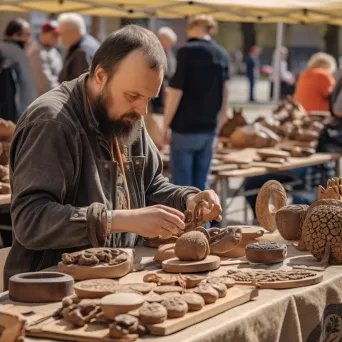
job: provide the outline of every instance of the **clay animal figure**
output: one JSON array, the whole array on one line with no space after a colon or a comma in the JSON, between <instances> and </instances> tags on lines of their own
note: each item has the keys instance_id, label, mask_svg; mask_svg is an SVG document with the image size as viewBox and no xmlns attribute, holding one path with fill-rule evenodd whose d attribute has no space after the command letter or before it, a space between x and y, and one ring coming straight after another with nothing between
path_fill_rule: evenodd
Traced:
<instances>
[{"instance_id":1,"label":"clay animal figure","mask_svg":"<svg viewBox=\"0 0 342 342\"><path fill-rule=\"evenodd\" d=\"M230 137L237 127L242 127L248 124L243 116L243 110L234 108L233 111L233 117L232 119L228 119L226 123L223 125L219 134L220 137Z\"/></svg>"},{"instance_id":2,"label":"clay animal figure","mask_svg":"<svg viewBox=\"0 0 342 342\"><path fill-rule=\"evenodd\" d=\"M297 219L291 227L288 223L283 224L279 218L278 228L281 235L288 237L288 234L293 235L297 238L301 238L297 248L300 250L309 250L317 260L321 261L324 266L328 264L342 264L342 201L335 198L337 193L335 192L340 190L339 186L341 179L331 179L328 182L327 190L321 187L319 192L324 198L315 202L308 208L298 208L293 215L297 215ZM279 216L286 216L286 210L293 212L293 206L281 208ZM278 192L283 191L281 196L286 198L285 191L279 182L277 186L272 188ZM271 214L268 210L268 218ZM278 217L278 211L274 215ZM268 187L267 182L264 187ZM259 193L263 191L263 187Z\"/></svg>"}]
</instances>

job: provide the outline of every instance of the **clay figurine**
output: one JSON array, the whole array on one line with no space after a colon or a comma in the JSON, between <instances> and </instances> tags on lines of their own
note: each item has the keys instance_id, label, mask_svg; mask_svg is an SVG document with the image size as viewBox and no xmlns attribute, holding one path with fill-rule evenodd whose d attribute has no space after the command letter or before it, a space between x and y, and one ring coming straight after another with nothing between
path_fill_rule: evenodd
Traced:
<instances>
[{"instance_id":1,"label":"clay figurine","mask_svg":"<svg viewBox=\"0 0 342 342\"><path fill-rule=\"evenodd\" d=\"M234 108L233 111L233 117L232 119L228 119L222 127L220 132L219 135L221 137L230 137L237 127L241 127L247 125L247 123L244 117L243 118L243 113L242 109L238 109Z\"/></svg>"}]
</instances>

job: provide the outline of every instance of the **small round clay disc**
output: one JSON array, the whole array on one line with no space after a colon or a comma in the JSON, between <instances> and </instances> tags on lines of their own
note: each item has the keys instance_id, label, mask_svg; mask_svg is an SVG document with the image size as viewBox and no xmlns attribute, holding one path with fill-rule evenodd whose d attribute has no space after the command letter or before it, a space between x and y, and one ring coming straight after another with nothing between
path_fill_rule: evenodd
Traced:
<instances>
[{"instance_id":1,"label":"small round clay disc","mask_svg":"<svg viewBox=\"0 0 342 342\"><path fill-rule=\"evenodd\" d=\"M224 276L220 276L222 277L210 277L206 280L208 284L219 282L225 284L227 288L230 288L234 286L235 284L235 280L231 278Z\"/></svg>"},{"instance_id":2,"label":"small round clay disc","mask_svg":"<svg viewBox=\"0 0 342 342\"><path fill-rule=\"evenodd\" d=\"M168 318L176 318L183 317L188 311L188 306L186 302L179 297L172 297L174 298L170 298L163 300L162 304L167 310Z\"/></svg>"},{"instance_id":3,"label":"small round clay disc","mask_svg":"<svg viewBox=\"0 0 342 342\"><path fill-rule=\"evenodd\" d=\"M219 298L222 298L226 296L227 292L227 288L226 288L225 284L219 282L215 282L210 285L218 292Z\"/></svg>"},{"instance_id":4,"label":"small round clay disc","mask_svg":"<svg viewBox=\"0 0 342 342\"><path fill-rule=\"evenodd\" d=\"M178 292L166 292L168 293L164 293L161 295L163 298L164 299L172 298L176 297L180 297L182 295Z\"/></svg>"},{"instance_id":5,"label":"small round clay disc","mask_svg":"<svg viewBox=\"0 0 342 342\"><path fill-rule=\"evenodd\" d=\"M203 308L205 304L204 300L201 296L197 294L192 292L188 292L181 295L181 299L185 301L188 305L189 312L190 311L197 311Z\"/></svg>"},{"instance_id":6,"label":"small round clay disc","mask_svg":"<svg viewBox=\"0 0 342 342\"><path fill-rule=\"evenodd\" d=\"M145 299L144 297L138 294L134 293L127 293L121 292L123 293L116 293L106 296L101 299L101 305L116 306L138 305L144 303Z\"/></svg>"},{"instance_id":7,"label":"small round clay disc","mask_svg":"<svg viewBox=\"0 0 342 342\"><path fill-rule=\"evenodd\" d=\"M77 296L81 298L101 298L109 294L116 292L117 286L118 286L118 282L114 280L110 279L94 279L88 280L81 281L75 284L74 285L74 290Z\"/></svg>"},{"instance_id":8,"label":"small round clay disc","mask_svg":"<svg viewBox=\"0 0 342 342\"><path fill-rule=\"evenodd\" d=\"M153 292L150 293L145 296L145 298L146 302L151 303L160 303L165 299L162 296Z\"/></svg>"},{"instance_id":9,"label":"small round clay disc","mask_svg":"<svg viewBox=\"0 0 342 342\"><path fill-rule=\"evenodd\" d=\"M140 293L146 294L153 290L157 285L154 283L133 283L131 284L123 284L124 286L129 288Z\"/></svg>"},{"instance_id":10,"label":"small round clay disc","mask_svg":"<svg viewBox=\"0 0 342 342\"><path fill-rule=\"evenodd\" d=\"M200 284L198 287L194 288L194 292L202 296L206 304L214 303L219 297L217 290L216 290L209 284Z\"/></svg>"},{"instance_id":11,"label":"small round clay disc","mask_svg":"<svg viewBox=\"0 0 342 342\"><path fill-rule=\"evenodd\" d=\"M145 303L140 310L139 319L139 321L143 324L156 324L161 323L165 321L167 317L167 311L165 307L159 303Z\"/></svg>"},{"instance_id":12,"label":"small round clay disc","mask_svg":"<svg viewBox=\"0 0 342 342\"><path fill-rule=\"evenodd\" d=\"M154 287L154 292L160 294L166 293L169 292L177 292L181 293L183 292L183 288L179 286L170 286L167 285L163 286L159 286L155 288Z\"/></svg>"}]
</instances>

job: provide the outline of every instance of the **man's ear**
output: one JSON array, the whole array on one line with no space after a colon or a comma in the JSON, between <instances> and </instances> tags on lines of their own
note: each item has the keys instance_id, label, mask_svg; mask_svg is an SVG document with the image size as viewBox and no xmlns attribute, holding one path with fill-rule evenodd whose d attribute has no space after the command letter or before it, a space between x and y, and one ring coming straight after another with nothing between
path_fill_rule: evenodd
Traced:
<instances>
[{"instance_id":1,"label":"man's ear","mask_svg":"<svg viewBox=\"0 0 342 342\"><path fill-rule=\"evenodd\" d=\"M97 66L94 73L94 77L93 77L97 85L99 85L101 88L102 89L107 82L108 78L108 76L106 72L101 66Z\"/></svg>"}]
</instances>

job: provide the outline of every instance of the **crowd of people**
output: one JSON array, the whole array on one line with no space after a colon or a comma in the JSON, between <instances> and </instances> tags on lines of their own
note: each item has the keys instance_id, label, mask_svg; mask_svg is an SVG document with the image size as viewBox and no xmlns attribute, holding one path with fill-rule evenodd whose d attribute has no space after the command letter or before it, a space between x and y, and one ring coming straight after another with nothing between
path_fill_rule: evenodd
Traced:
<instances>
[{"instance_id":1,"label":"crowd of people","mask_svg":"<svg viewBox=\"0 0 342 342\"><path fill-rule=\"evenodd\" d=\"M8 23L4 33L4 38L0 43L0 66L1 74L0 78L1 86L4 91L0 98L0 117L16 122L29 105L38 97L56 87L64 81L70 81L88 70L92 59L100 43L87 32L85 21L81 15L74 13L60 14L57 21L50 20L45 22L41 27L38 41L32 41L32 29L30 23L20 18L12 20ZM57 48L60 41L65 52L63 57Z\"/></svg>"}]
</instances>

